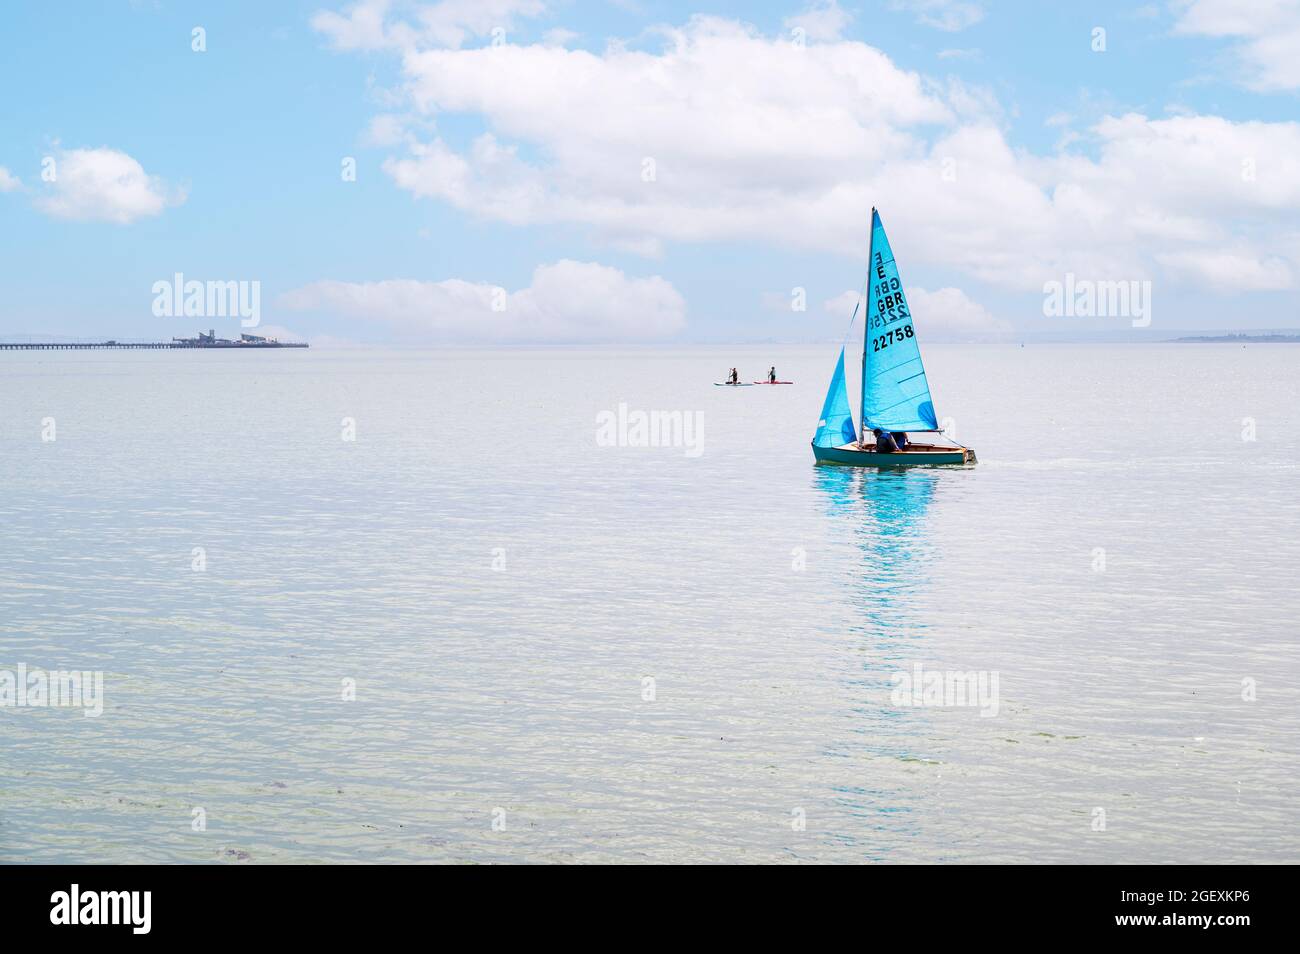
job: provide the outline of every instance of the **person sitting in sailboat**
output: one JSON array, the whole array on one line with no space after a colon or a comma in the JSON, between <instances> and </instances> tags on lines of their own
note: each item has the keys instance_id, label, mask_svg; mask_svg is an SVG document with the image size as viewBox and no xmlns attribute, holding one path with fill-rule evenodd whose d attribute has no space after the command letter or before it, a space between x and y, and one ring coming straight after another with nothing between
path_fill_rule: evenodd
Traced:
<instances>
[{"instance_id":1,"label":"person sitting in sailboat","mask_svg":"<svg viewBox=\"0 0 1300 954\"><path fill-rule=\"evenodd\" d=\"M872 432L876 440L875 449L877 453L892 453L905 451L908 445L908 439L905 432L893 432L885 431L876 427Z\"/></svg>"}]
</instances>

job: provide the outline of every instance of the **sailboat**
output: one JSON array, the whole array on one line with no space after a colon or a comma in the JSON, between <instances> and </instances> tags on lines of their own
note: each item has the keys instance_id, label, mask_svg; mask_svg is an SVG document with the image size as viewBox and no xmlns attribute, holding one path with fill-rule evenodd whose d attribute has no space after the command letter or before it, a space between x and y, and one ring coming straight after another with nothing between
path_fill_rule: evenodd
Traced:
<instances>
[{"instance_id":1,"label":"sailboat","mask_svg":"<svg viewBox=\"0 0 1300 954\"><path fill-rule=\"evenodd\" d=\"M912 441L911 434L941 434L916 335L915 324L878 211L873 206L871 240L864 325L861 392L859 413L860 431L855 428L845 377L845 346L841 348L812 443L815 458L819 462L876 467L975 464L975 451L962 445ZM908 434L906 445L891 453L877 452L873 430ZM862 304L859 299L853 318Z\"/></svg>"}]
</instances>

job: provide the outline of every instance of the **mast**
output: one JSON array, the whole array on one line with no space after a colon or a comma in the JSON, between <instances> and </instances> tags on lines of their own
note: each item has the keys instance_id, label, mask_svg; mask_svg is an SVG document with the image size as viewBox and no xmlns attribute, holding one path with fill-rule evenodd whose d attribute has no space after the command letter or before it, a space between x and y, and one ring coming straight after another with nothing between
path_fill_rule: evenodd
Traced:
<instances>
[{"instance_id":1,"label":"mast","mask_svg":"<svg viewBox=\"0 0 1300 954\"><path fill-rule=\"evenodd\" d=\"M859 415L860 425L859 446L865 446L867 429L866 406L865 406L867 383L867 358L868 350L866 346L869 339L872 314L870 310L871 298L871 270L874 266L874 228L877 211L873 205L870 228L871 234L868 263L869 270L864 307L864 323L860 386Z\"/></svg>"}]
</instances>

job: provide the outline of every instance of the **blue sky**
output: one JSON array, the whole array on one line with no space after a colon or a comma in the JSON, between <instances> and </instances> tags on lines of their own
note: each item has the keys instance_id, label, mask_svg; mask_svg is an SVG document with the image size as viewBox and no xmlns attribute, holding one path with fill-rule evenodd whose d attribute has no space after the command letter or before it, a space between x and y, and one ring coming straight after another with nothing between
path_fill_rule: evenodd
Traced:
<instances>
[{"instance_id":1,"label":"blue sky","mask_svg":"<svg viewBox=\"0 0 1300 954\"><path fill-rule=\"evenodd\" d=\"M1150 283L1152 330L1295 327L1300 273L1300 2L1264 0L1245 18L1227 0L1134 4L892 0L876 3L752 4L490 0L431 3L118 3L79 4L76 13L38 2L0 8L0 274L6 291L0 334L165 338L208 327L236 335L239 319L156 317L152 285L182 272L188 279L261 282L261 327L322 342L819 340L839 337L863 275L871 204L881 208L919 324L935 337L975 340L1125 332L1127 316L1067 319L1043 315L1044 284L1071 274L1084 281ZM341 177L343 158L356 158L356 181ZM205 51L192 50L194 27L204 29ZM42 180L42 163L53 158L56 181Z\"/></svg>"}]
</instances>

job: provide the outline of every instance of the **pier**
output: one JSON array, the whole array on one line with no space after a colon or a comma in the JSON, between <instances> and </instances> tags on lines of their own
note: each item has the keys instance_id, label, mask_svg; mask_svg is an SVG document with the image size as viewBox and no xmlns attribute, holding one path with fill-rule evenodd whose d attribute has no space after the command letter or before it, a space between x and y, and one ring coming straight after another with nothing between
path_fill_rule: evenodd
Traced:
<instances>
[{"instance_id":1,"label":"pier","mask_svg":"<svg viewBox=\"0 0 1300 954\"><path fill-rule=\"evenodd\" d=\"M241 334L239 340L217 338L212 330L205 334L201 332L194 338L174 338L167 342L110 340L104 341L0 341L0 350L35 350L142 349L148 350L173 349L232 349L236 350L278 348L307 348L308 344L304 342L281 342L276 339L245 334Z\"/></svg>"},{"instance_id":2,"label":"pier","mask_svg":"<svg viewBox=\"0 0 1300 954\"><path fill-rule=\"evenodd\" d=\"M169 342L124 342L109 341L105 342L32 342L25 343L9 342L0 342L0 350L73 350L96 349L170 349L179 346Z\"/></svg>"}]
</instances>

